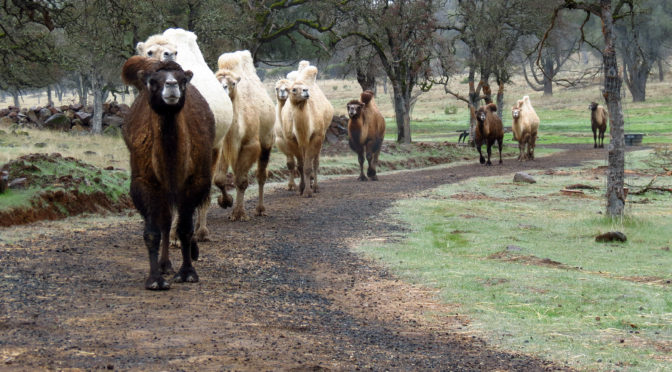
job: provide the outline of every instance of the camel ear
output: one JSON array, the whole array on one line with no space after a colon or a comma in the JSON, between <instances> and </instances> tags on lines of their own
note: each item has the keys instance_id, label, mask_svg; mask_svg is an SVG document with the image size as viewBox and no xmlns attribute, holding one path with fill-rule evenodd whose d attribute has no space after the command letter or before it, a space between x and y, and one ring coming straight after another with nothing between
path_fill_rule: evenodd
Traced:
<instances>
[{"instance_id":1,"label":"camel ear","mask_svg":"<svg viewBox=\"0 0 672 372\"><path fill-rule=\"evenodd\" d=\"M138 42L136 45L136 50L139 56L140 55L144 55L145 45L145 43L143 42Z\"/></svg>"},{"instance_id":2,"label":"camel ear","mask_svg":"<svg viewBox=\"0 0 672 372\"><path fill-rule=\"evenodd\" d=\"M190 70L188 70L184 72L185 76L187 79L187 83L190 82L193 76L193 72Z\"/></svg>"},{"instance_id":3,"label":"camel ear","mask_svg":"<svg viewBox=\"0 0 672 372\"><path fill-rule=\"evenodd\" d=\"M239 83L241 79L240 75L239 77L236 78L236 83Z\"/></svg>"}]
</instances>

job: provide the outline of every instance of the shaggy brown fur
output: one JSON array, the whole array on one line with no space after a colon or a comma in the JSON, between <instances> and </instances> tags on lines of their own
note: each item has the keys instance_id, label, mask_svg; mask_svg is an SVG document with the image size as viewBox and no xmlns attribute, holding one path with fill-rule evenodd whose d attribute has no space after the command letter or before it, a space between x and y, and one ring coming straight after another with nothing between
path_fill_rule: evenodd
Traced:
<instances>
[{"instance_id":1,"label":"shaggy brown fur","mask_svg":"<svg viewBox=\"0 0 672 372\"><path fill-rule=\"evenodd\" d=\"M208 195L211 183L212 141L214 134L214 117L207 103L195 87L189 84L192 75L190 71L183 71L177 63L148 61L145 57L135 56L127 61L122 70L123 82L142 88L125 119L123 130L124 140L130 152L131 178L130 194L136 207L145 220L144 238L149 254L150 272L145 284L146 289L169 289L169 283L161 276L172 269L168 255L169 237L173 209L179 213L177 230L181 245L183 261L180 269L173 279L178 282L198 282L198 277L191 261L198 258L198 247L193 235L193 214L196 207L204 202ZM161 256L159 260L159 246L161 246Z\"/></svg>"},{"instance_id":2,"label":"shaggy brown fur","mask_svg":"<svg viewBox=\"0 0 672 372\"><path fill-rule=\"evenodd\" d=\"M497 140L499 149L499 164L502 164L502 160L501 156L503 141L503 127L502 122L496 113L497 107L493 102L483 107L479 108L475 113L476 118L478 123L475 129L475 145L479 153L480 158L479 159L480 163L488 166L492 165L490 158L491 156L491 147ZM481 151L482 144L486 144L487 148L487 163Z\"/></svg>"},{"instance_id":3,"label":"shaggy brown fur","mask_svg":"<svg viewBox=\"0 0 672 372\"><path fill-rule=\"evenodd\" d=\"M603 106L599 105L595 102L591 102L589 108L591 111L591 126L594 137L594 148L603 148L604 134L607 128L609 117L607 110Z\"/></svg>"},{"instance_id":4,"label":"shaggy brown fur","mask_svg":"<svg viewBox=\"0 0 672 372\"><path fill-rule=\"evenodd\" d=\"M380 111L373 100L373 92L367 90L361 93L360 98L361 102L356 100L350 101L347 105L347 109L350 119L348 125L349 147L358 154L358 159L360 167L360 172L359 181L366 181L368 176L371 180L378 180L376 173L376 169L385 131L385 121ZM365 155L369 166L367 172L367 176L365 176L363 170L364 159Z\"/></svg>"}]
</instances>

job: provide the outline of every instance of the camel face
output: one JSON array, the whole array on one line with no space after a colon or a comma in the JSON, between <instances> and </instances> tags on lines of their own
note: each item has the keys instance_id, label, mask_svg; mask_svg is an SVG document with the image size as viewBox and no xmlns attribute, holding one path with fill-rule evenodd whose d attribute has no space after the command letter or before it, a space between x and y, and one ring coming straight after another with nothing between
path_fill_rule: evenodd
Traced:
<instances>
[{"instance_id":1,"label":"camel face","mask_svg":"<svg viewBox=\"0 0 672 372\"><path fill-rule=\"evenodd\" d=\"M300 82L293 84L291 88L290 94L294 102L299 102L308 100L310 97L309 87Z\"/></svg>"},{"instance_id":2,"label":"camel face","mask_svg":"<svg viewBox=\"0 0 672 372\"><path fill-rule=\"evenodd\" d=\"M276 95L277 99L281 101L285 101L288 97L289 94L288 89L285 85L283 85L279 87L276 87Z\"/></svg>"},{"instance_id":3,"label":"camel face","mask_svg":"<svg viewBox=\"0 0 672 372\"><path fill-rule=\"evenodd\" d=\"M522 111L518 108L514 108L512 111L512 115L514 119L518 119L520 116L520 111Z\"/></svg>"},{"instance_id":4,"label":"camel face","mask_svg":"<svg viewBox=\"0 0 672 372\"><path fill-rule=\"evenodd\" d=\"M595 111L597 109L598 105L596 102L591 102L591 103L588 108L589 108L590 111Z\"/></svg>"},{"instance_id":5,"label":"camel face","mask_svg":"<svg viewBox=\"0 0 672 372\"><path fill-rule=\"evenodd\" d=\"M179 70L159 70L148 76L146 84L150 93L150 100L153 102L161 102L168 106L178 107L184 104L184 98L187 84L193 75L190 71L183 72Z\"/></svg>"},{"instance_id":6,"label":"camel face","mask_svg":"<svg viewBox=\"0 0 672 372\"><path fill-rule=\"evenodd\" d=\"M145 52L147 57L152 58L158 59L163 62L170 61L176 61L177 50L171 45L167 44L156 44L146 48Z\"/></svg>"},{"instance_id":7,"label":"camel face","mask_svg":"<svg viewBox=\"0 0 672 372\"><path fill-rule=\"evenodd\" d=\"M479 111L477 114L477 118L480 122L484 122L486 118L486 114L485 111Z\"/></svg>"},{"instance_id":8,"label":"camel face","mask_svg":"<svg viewBox=\"0 0 672 372\"><path fill-rule=\"evenodd\" d=\"M348 114L350 118L355 118L359 116L361 112L362 106L363 105L357 104L348 104L347 106Z\"/></svg>"}]
</instances>

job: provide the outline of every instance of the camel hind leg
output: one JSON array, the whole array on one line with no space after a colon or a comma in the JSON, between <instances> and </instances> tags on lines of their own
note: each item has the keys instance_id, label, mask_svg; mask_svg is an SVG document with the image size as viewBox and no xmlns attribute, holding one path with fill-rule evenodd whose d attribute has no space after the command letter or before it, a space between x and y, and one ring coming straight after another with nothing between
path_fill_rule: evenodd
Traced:
<instances>
[{"instance_id":1,"label":"camel hind leg","mask_svg":"<svg viewBox=\"0 0 672 372\"><path fill-rule=\"evenodd\" d=\"M234 170L234 183L236 187L236 197L233 209L229 220L236 221L246 221L250 219L246 214L244 208L244 196L249 183L248 173L254 163L259 160L261 149L258 141L252 141L242 147L235 162Z\"/></svg>"},{"instance_id":2,"label":"camel hind leg","mask_svg":"<svg viewBox=\"0 0 672 372\"><path fill-rule=\"evenodd\" d=\"M528 157L530 160L534 160L534 153L536 145L537 133L535 132L530 135L528 146Z\"/></svg>"},{"instance_id":3,"label":"camel hind leg","mask_svg":"<svg viewBox=\"0 0 672 372\"><path fill-rule=\"evenodd\" d=\"M593 129L594 141L594 148L597 148L598 146L597 132L596 129Z\"/></svg>"},{"instance_id":4,"label":"camel hind leg","mask_svg":"<svg viewBox=\"0 0 672 372\"><path fill-rule=\"evenodd\" d=\"M497 139L498 144L499 156L499 164L501 164L503 163L502 158L502 154L503 140L503 136Z\"/></svg>"},{"instance_id":5,"label":"camel hind leg","mask_svg":"<svg viewBox=\"0 0 672 372\"><path fill-rule=\"evenodd\" d=\"M268 176L267 169L270 158L271 147L267 148L262 148L258 163L257 164L257 171L256 175L258 183L258 203L255 214L257 216L266 216L264 202L264 186Z\"/></svg>"},{"instance_id":6,"label":"camel hind leg","mask_svg":"<svg viewBox=\"0 0 672 372\"><path fill-rule=\"evenodd\" d=\"M296 163L295 159L293 155L287 155L286 158L286 165L289 172L288 189L289 191L296 190L297 186L295 182L296 173L297 173L296 167Z\"/></svg>"}]
</instances>

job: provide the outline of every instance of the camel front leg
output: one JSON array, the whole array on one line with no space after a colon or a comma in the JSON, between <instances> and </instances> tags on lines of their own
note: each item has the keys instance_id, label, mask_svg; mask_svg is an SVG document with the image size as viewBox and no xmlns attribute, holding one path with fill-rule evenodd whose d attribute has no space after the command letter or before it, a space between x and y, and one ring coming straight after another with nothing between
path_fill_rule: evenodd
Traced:
<instances>
[{"instance_id":1,"label":"camel front leg","mask_svg":"<svg viewBox=\"0 0 672 372\"><path fill-rule=\"evenodd\" d=\"M358 179L360 181L366 181L368 180L366 176L365 177L363 169L364 165L364 149L362 148L358 154L358 159L360 170L360 175Z\"/></svg>"}]
</instances>

